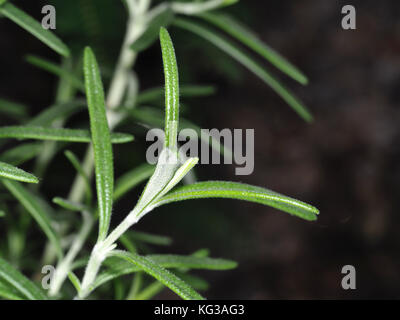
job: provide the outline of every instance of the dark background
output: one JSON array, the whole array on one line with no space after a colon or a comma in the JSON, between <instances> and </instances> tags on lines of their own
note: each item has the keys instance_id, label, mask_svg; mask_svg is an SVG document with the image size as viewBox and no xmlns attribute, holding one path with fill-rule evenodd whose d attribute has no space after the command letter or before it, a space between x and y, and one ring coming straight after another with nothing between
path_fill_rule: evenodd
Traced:
<instances>
[{"instance_id":1,"label":"dark background","mask_svg":"<svg viewBox=\"0 0 400 320\"><path fill-rule=\"evenodd\" d=\"M212 285L205 294L208 298L239 299L263 299L400 298L400 219L399 215L400 171L400 112L400 1L367 1L303 0L305 1L244 1L229 10L238 19L249 25L267 43L285 56L309 76L310 84L304 87L283 76L279 78L298 95L313 112L315 119L311 124L304 123L272 90L230 58L196 37L172 28L171 33L174 39L183 83L199 83L216 84L218 91L215 96L182 102L187 106L185 116L205 128L255 128L255 172L249 176L234 176L234 166L199 166L197 173L200 180L212 179L240 181L265 187L302 200L318 207L321 213L317 223L306 222L264 206L231 200L210 200L180 203L161 208L141 221L137 229L168 235L174 238L174 246L161 251L186 254L204 247L210 248L212 256L220 256L238 261L240 266L235 270L226 272L200 272ZM125 15L120 1L19 1L14 3L40 20L42 5L56 3L58 21L57 32L78 54L86 43L92 45L106 68L112 68L119 50L124 28ZM32 116L53 102L57 81L54 77L24 62L24 55L32 53L58 61L58 56L20 28L6 19L0 19L0 96L30 105ZM69 189L73 173L66 159L60 156L51 165L41 187L50 200L53 195L65 195ZM160 46L156 44L141 55L135 66L143 88L162 85ZM145 144L143 134L131 149L115 149L115 163L122 163L116 170L118 175L132 167L130 162L143 161ZM357 30L344 31L341 27L341 7L346 4L355 5L357 12ZM341 288L341 268L349 263L357 269L357 289L346 291ZM140 188L115 208L115 220L121 219L137 198ZM277 76L278 70L259 60ZM176 298L166 291L158 297ZM97 15L85 16L91 9L96 9ZM2 125L12 122L2 118Z\"/></svg>"}]
</instances>

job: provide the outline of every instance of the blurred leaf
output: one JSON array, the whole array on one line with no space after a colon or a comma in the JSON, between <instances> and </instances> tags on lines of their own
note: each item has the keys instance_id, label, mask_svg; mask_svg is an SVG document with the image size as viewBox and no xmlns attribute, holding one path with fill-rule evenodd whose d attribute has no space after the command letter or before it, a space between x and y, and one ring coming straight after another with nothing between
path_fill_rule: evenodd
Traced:
<instances>
[{"instance_id":1,"label":"blurred leaf","mask_svg":"<svg viewBox=\"0 0 400 320\"><path fill-rule=\"evenodd\" d=\"M44 146L40 143L36 142L34 143L25 143L17 146L4 152L0 156L0 160L15 165L19 165L37 156Z\"/></svg>"},{"instance_id":2,"label":"blurred leaf","mask_svg":"<svg viewBox=\"0 0 400 320\"><path fill-rule=\"evenodd\" d=\"M180 278L186 282L190 285L195 289L201 291L207 291L210 286L208 282L201 278L193 275L175 270L174 269L174 273Z\"/></svg>"},{"instance_id":3,"label":"blurred leaf","mask_svg":"<svg viewBox=\"0 0 400 320\"><path fill-rule=\"evenodd\" d=\"M37 183L39 182L38 178L31 174L27 172L12 165L2 162L0 162L0 177L23 182L30 183Z\"/></svg>"},{"instance_id":4,"label":"blurred leaf","mask_svg":"<svg viewBox=\"0 0 400 320\"><path fill-rule=\"evenodd\" d=\"M114 195L114 201L116 201L136 186L149 178L153 174L155 167L148 164L144 164L126 173L118 179L115 184Z\"/></svg>"},{"instance_id":5,"label":"blurred leaf","mask_svg":"<svg viewBox=\"0 0 400 320\"><path fill-rule=\"evenodd\" d=\"M68 273L68 277L71 282L75 288L78 294L81 290L81 285L79 280L77 276L76 276L72 271Z\"/></svg>"},{"instance_id":6,"label":"blurred leaf","mask_svg":"<svg viewBox=\"0 0 400 320\"><path fill-rule=\"evenodd\" d=\"M130 263L141 268L145 272L152 276L159 281L169 288L181 297L186 300L203 300L204 298L195 291L188 285L183 281L173 274L167 270L158 265L151 260L141 256L121 251L112 251L110 254L125 260Z\"/></svg>"},{"instance_id":7,"label":"blurred leaf","mask_svg":"<svg viewBox=\"0 0 400 320\"><path fill-rule=\"evenodd\" d=\"M14 288L25 297L30 300L47 300L46 296L37 286L22 274L6 261L0 257L0 278L8 285ZM13 294L13 292L10 293Z\"/></svg>"},{"instance_id":8,"label":"blurred leaf","mask_svg":"<svg viewBox=\"0 0 400 320\"><path fill-rule=\"evenodd\" d=\"M6 282L4 280L0 279L0 297L1 297L8 300L23 300L24 298L20 293L19 291L15 289L16 288L12 286Z\"/></svg>"},{"instance_id":9,"label":"blurred leaf","mask_svg":"<svg viewBox=\"0 0 400 320\"><path fill-rule=\"evenodd\" d=\"M136 295L135 300L149 300L155 296L162 291L165 287L166 286L162 283L158 281L155 281L149 285L141 291Z\"/></svg>"},{"instance_id":10,"label":"blurred leaf","mask_svg":"<svg viewBox=\"0 0 400 320\"><path fill-rule=\"evenodd\" d=\"M90 132L86 130L75 129L57 128L41 127L19 126L10 126L6 127L0 127L0 138L32 139L43 140L49 140L62 141L73 142L90 143L91 139ZM113 133L111 136L111 143L125 143L133 141L133 136L129 134L117 133Z\"/></svg>"},{"instance_id":11,"label":"blurred leaf","mask_svg":"<svg viewBox=\"0 0 400 320\"><path fill-rule=\"evenodd\" d=\"M264 43L248 28L229 15L213 13L207 13L209 12L198 15L202 18L223 30L247 46L254 51L262 56L280 70L300 83L304 85L308 83L307 77L298 69L273 49Z\"/></svg>"},{"instance_id":12,"label":"blurred leaf","mask_svg":"<svg viewBox=\"0 0 400 320\"><path fill-rule=\"evenodd\" d=\"M17 120L21 120L27 116L27 108L25 105L17 103L4 99L0 98L0 113L4 114Z\"/></svg>"},{"instance_id":13,"label":"blurred leaf","mask_svg":"<svg viewBox=\"0 0 400 320\"><path fill-rule=\"evenodd\" d=\"M59 119L65 119L67 118L76 112L83 109L84 106L86 106L85 102L81 100L75 100L69 102L56 104L47 108L29 121L26 125L29 126L42 126L47 127L51 126L52 122Z\"/></svg>"},{"instance_id":14,"label":"blurred leaf","mask_svg":"<svg viewBox=\"0 0 400 320\"><path fill-rule=\"evenodd\" d=\"M3 184L32 216L34 218L48 238L53 245L59 257L63 256L58 233L53 229L49 215L45 210L44 206L40 202L30 191L26 189L20 184L16 182L9 180L2 180Z\"/></svg>"},{"instance_id":15,"label":"blurred leaf","mask_svg":"<svg viewBox=\"0 0 400 320\"><path fill-rule=\"evenodd\" d=\"M85 89L83 82L76 76L70 72L56 64L40 57L32 55L27 55L25 59L29 63L37 67L66 80L74 87L84 93Z\"/></svg>"},{"instance_id":16,"label":"blurred leaf","mask_svg":"<svg viewBox=\"0 0 400 320\"><path fill-rule=\"evenodd\" d=\"M9 2L0 5L0 13L8 18L33 35L62 56L68 57L70 53L68 48L55 34L48 30L44 29L40 23L30 16Z\"/></svg>"},{"instance_id":17,"label":"blurred leaf","mask_svg":"<svg viewBox=\"0 0 400 320\"><path fill-rule=\"evenodd\" d=\"M215 181L210 181L206 182L201 182L191 185L182 186L174 190L165 196L153 203L155 207L163 205L168 203L191 199L212 198L227 198L250 201L270 206L288 213L310 221L316 220L319 213L318 209L312 206L298 200L284 196L280 194L264 188L249 185L235 182Z\"/></svg>"},{"instance_id":18,"label":"blurred leaf","mask_svg":"<svg viewBox=\"0 0 400 320\"><path fill-rule=\"evenodd\" d=\"M110 134L107 121L104 97L104 93L99 68L94 54L90 48L86 46L84 54L84 69L86 93L88 104L93 147L95 164L96 184L99 212L99 240L103 240L107 235L111 218L112 208L114 179L113 158Z\"/></svg>"},{"instance_id":19,"label":"blurred leaf","mask_svg":"<svg viewBox=\"0 0 400 320\"><path fill-rule=\"evenodd\" d=\"M131 45L131 49L138 52L145 50L149 47L158 39L161 26L162 27L168 27L172 21L174 17L174 13L171 9L167 8L167 9L162 11L156 16L153 19L148 25L144 33Z\"/></svg>"},{"instance_id":20,"label":"blurred leaf","mask_svg":"<svg viewBox=\"0 0 400 320\"><path fill-rule=\"evenodd\" d=\"M67 210L79 212L86 211L89 209L84 205L70 201L70 200L59 197L54 197L52 200L52 202Z\"/></svg>"},{"instance_id":21,"label":"blurred leaf","mask_svg":"<svg viewBox=\"0 0 400 320\"><path fill-rule=\"evenodd\" d=\"M157 235L152 234L143 232L135 231L129 231L125 234L130 238L137 241L142 242L148 243L153 245L166 246L170 245L172 243L172 239L169 237Z\"/></svg>"},{"instance_id":22,"label":"blurred leaf","mask_svg":"<svg viewBox=\"0 0 400 320\"><path fill-rule=\"evenodd\" d=\"M175 19L173 24L178 27L194 33L208 41L232 57L256 75L269 86L290 106L306 121L309 122L313 120L312 116L305 106L287 89L282 85L256 62L244 52L236 47L228 40L217 33L199 24L186 19L178 18L180 19Z\"/></svg>"}]
</instances>

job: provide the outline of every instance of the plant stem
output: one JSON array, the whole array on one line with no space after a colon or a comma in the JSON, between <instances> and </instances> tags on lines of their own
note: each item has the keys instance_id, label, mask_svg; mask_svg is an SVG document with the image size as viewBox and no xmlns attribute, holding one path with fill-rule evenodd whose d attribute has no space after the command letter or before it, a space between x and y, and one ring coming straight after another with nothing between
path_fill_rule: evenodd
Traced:
<instances>
[{"instance_id":1,"label":"plant stem","mask_svg":"<svg viewBox=\"0 0 400 320\"><path fill-rule=\"evenodd\" d=\"M52 279L50 288L49 293L50 296L56 296L59 291L71 268L71 265L79 252L85 243L86 239L89 234L93 224L91 213L85 211L82 212L83 218L83 224L81 230L72 243L70 249L65 258L61 260L58 264L54 275Z\"/></svg>"}]
</instances>

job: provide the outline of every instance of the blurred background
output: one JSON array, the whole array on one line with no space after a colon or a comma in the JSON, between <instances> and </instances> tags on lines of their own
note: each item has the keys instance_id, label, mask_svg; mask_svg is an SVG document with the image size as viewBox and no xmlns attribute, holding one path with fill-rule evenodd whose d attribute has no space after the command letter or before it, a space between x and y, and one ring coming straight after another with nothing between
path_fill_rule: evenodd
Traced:
<instances>
[{"instance_id":1,"label":"blurred background","mask_svg":"<svg viewBox=\"0 0 400 320\"><path fill-rule=\"evenodd\" d=\"M212 254L240 262L238 269L221 272L196 272L212 283L205 295L210 299L313 299L400 298L400 290L400 107L400 2L393 0L334 1L304 0L249 1L240 3L226 10L253 29L262 40L286 57L310 78L309 86L300 86L261 60L262 64L303 100L315 116L315 121L308 125L294 113L272 90L225 54L196 36L175 28L170 29L176 48L182 83L215 85L217 90L214 96L182 100L184 116L204 128L255 128L255 170L251 176L234 176L234 165L200 165L197 170L199 180L213 179L239 181L268 188L315 205L321 212L318 222L306 222L268 207L231 200L209 200L178 203L163 207L142 220L136 229L171 236L174 240L172 247L162 248L158 252L187 254L201 248L209 248ZM42 5L55 4L57 11L57 34L79 55L84 45L93 46L106 75L116 61L124 33L126 15L120 1L108 0L37 1L15 0L14 3L40 21ZM0 18L0 96L28 105L33 116L53 103L57 82L55 77L25 62L24 55L33 54L58 62L59 57L33 37L8 20ZM40 191L49 198L67 195L74 171L61 153L47 170L49 174L42 181ZM134 132L137 137L135 143L115 147L116 174L120 175L139 163L145 161L145 130L125 124L121 130ZM163 79L160 49L157 43L141 54L135 66L142 89L163 85ZM341 7L346 4L355 5L357 12L357 30L342 30L341 25ZM342 266L352 264L357 270L357 290L341 289ZM122 200L115 209L114 223L122 218L139 196L141 186ZM165 291L158 298L176 299L175 294ZM13 124L13 120L2 117L0 125ZM82 156L85 147L78 146L73 150ZM82 115L71 122L82 121Z\"/></svg>"}]
</instances>

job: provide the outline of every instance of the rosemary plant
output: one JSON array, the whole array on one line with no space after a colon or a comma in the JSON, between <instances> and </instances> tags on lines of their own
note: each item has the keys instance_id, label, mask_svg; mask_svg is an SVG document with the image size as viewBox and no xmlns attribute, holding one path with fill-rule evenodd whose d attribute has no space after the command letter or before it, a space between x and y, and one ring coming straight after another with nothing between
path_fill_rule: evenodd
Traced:
<instances>
[{"instance_id":1,"label":"rosemary plant","mask_svg":"<svg viewBox=\"0 0 400 320\"><path fill-rule=\"evenodd\" d=\"M22 273L23 267L18 265L26 243L26 224L24 218L15 227L6 228L8 247L0 252L0 297L11 299L96 298L99 288L113 282L117 286L119 278L133 273L133 281L127 299L148 299L167 287L184 299L204 299L198 292L208 286L203 280L190 274L191 269L228 270L236 267L236 263L230 260L208 257L208 251L201 250L187 256L170 254L142 254L135 243L149 243L155 245L164 245L170 242L169 238L134 231L132 227L158 207L177 201L207 198L226 198L243 200L270 206L306 220L315 220L319 211L313 206L266 189L236 182L216 181L197 182L181 185L181 181L189 176L199 160L195 157L185 158L178 152L179 109L181 96L207 94L210 88L198 86L180 86L178 68L173 42L166 28L180 28L203 38L236 60L262 80L287 102L304 120L309 121L313 118L303 104L255 60L230 39L221 34L225 33L264 58L290 77L302 84L307 84L307 79L299 70L262 42L247 28L233 18L215 10L234 4L237 0L216 0L185 2L165 2L152 6L151 0L124 0L128 16L125 36L108 91L105 96L99 66L93 49L86 47L83 53L83 81L80 73L71 68L71 62L76 60L68 47L52 31L43 29L38 22L7 0L0 0L0 14L16 23L63 57L62 65L31 55L26 58L28 62L59 77L59 88L55 103L35 117L28 119L26 109L22 106L4 99L0 99L0 112L20 120L20 124L0 128L0 139L18 139L25 141L0 154L0 176L3 187L0 222L8 226L12 219L9 208L19 209L22 217L30 216L47 238L41 263L34 266L34 272L40 272L44 265L55 265L48 287L43 288ZM135 120L151 127L163 125L165 134L164 144L156 166L145 164L131 170L115 181L114 172L113 144L130 143L135 138L129 133L120 133L113 131L120 123ZM157 88L142 92L138 90L138 80L133 70L137 56L154 43L159 37L165 80L165 117L157 110L150 111L143 106L148 102L158 98L164 91ZM50 206L46 196L23 183L38 184L47 178L39 176L61 150L78 174L67 197L54 197ZM117 226L111 227L113 206L121 197L146 180L148 181L138 201ZM65 128L68 118L88 108L88 128ZM74 142L90 144L82 161L66 147ZM36 159L35 175L17 167L32 159ZM146 287L142 287L144 274L156 279ZM182 120L189 128L200 128L186 120ZM71 232L78 220L81 228L75 233ZM67 211L80 212L75 216L64 216ZM90 187L93 172L96 192ZM90 240L94 234L98 238L93 246ZM79 93L85 94L86 100L78 98ZM19 208L14 205L14 198L20 203ZM46 142L25 142L26 140L37 140ZM85 249L91 250L87 256Z\"/></svg>"}]
</instances>

